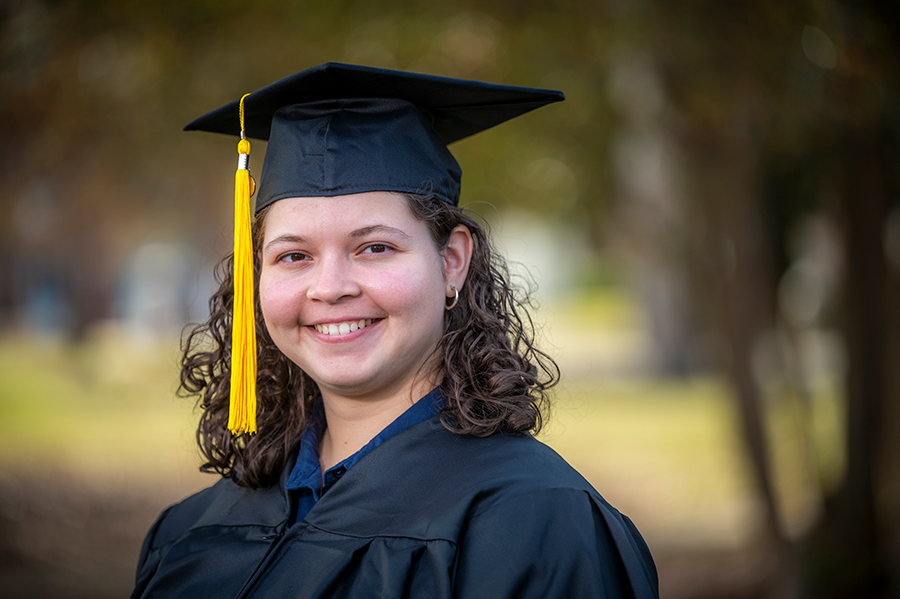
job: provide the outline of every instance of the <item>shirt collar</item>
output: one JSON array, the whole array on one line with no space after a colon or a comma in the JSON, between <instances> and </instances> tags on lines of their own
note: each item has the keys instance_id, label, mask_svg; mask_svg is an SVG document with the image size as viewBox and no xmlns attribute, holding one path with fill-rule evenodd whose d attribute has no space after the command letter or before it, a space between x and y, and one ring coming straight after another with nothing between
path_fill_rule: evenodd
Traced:
<instances>
[{"instance_id":1,"label":"shirt collar","mask_svg":"<svg viewBox=\"0 0 900 599\"><path fill-rule=\"evenodd\" d=\"M310 413L308 424L302 435L296 462L285 486L289 490L307 488L311 490L316 499L351 467L380 444L409 427L437 415L445 404L443 393L438 386L410 407L357 452L334 466L323 474L319 460L319 450L320 442L326 426L323 403L321 397L316 400Z\"/></svg>"}]
</instances>

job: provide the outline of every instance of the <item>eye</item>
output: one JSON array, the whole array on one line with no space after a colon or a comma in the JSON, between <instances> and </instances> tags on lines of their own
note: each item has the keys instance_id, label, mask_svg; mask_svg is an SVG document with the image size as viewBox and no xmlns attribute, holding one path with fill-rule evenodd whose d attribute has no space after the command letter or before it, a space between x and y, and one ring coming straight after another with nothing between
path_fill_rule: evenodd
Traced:
<instances>
[{"instance_id":1,"label":"eye","mask_svg":"<svg viewBox=\"0 0 900 599\"><path fill-rule=\"evenodd\" d=\"M383 253L389 251L389 246L382 244L373 244L364 248L363 251L364 252L376 254Z\"/></svg>"},{"instance_id":2,"label":"eye","mask_svg":"<svg viewBox=\"0 0 900 599\"><path fill-rule=\"evenodd\" d=\"M280 256L278 259L279 262L286 262L291 263L303 261L308 260L309 256L300 252L290 252Z\"/></svg>"}]
</instances>

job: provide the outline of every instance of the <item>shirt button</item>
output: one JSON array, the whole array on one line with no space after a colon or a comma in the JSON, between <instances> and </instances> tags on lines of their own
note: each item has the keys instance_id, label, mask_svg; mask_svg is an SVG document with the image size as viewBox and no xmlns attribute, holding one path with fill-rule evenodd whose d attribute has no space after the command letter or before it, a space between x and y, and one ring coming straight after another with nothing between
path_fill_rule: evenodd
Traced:
<instances>
[{"instance_id":1,"label":"shirt button","mask_svg":"<svg viewBox=\"0 0 900 599\"><path fill-rule=\"evenodd\" d=\"M345 467L340 467L333 472L334 477L339 479L340 478L341 478L346 471Z\"/></svg>"}]
</instances>

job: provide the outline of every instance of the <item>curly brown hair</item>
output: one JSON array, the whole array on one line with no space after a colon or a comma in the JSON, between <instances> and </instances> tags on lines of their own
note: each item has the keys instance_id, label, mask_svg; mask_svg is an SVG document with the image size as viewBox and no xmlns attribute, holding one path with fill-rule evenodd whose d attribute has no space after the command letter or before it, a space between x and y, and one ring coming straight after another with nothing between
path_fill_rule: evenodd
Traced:
<instances>
[{"instance_id":1,"label":"curly brown hair","mask_svg":"<svg viewBox=\"0 0 900 599\"><path fill-rule=\"evenodd\" d=\"M455 226L466 225L473 236L473 252L468 275L455 308L445 312L445 332L435 351L443 374L441 387L447 402L440 416L445 427L459 434L487 436L499 431L514 434L538 433L549 407L549 389L559 381L559 369L553 359L536 347L534 326L527 308L532 306L529 295L512 286L505 261L493 251L485 228L465 211L433 196L404 195L414 216L427 224L437 250L444 250ZM217 472L244 487L263 488L275 484L305 428L307 412L320 393L315 382L278 349L267 332L259 302L260 249L268 209L261 210L253 224L256 290L258 434L233 436L227 429L229 406L231 325L233 296L233 255L226 256L215 268L219 287L210 300L208 321L190 328L184 337L180 389L181 395L196 396L201 415L196 437L205 462L200 469L205 472Z\"/></svg>"}]
</instances>

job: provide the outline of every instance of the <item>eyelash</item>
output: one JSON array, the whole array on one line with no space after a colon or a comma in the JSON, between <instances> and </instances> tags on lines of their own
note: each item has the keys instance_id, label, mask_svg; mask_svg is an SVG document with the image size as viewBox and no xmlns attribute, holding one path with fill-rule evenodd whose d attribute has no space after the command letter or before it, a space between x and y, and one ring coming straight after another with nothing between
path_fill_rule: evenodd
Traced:
<instances>
[{"instance_id":1,"label":"eyelash","mask_svg":"<svg viewBox=\"0 0 900 599\"><path fill-rule=\"evenodd\" d=\"M278 262L288 262L290 263L304 261L309 258L307 255L300 252L289 252L284 254L278 258ZM294 260L288 260L292 257L300 257L300 259Z\"/></svg>"},{"instance_id":2,"label":"eyelash","mask_svg":"<svg viewBox=\"0 0 900 599\"><path fill-rule=\"evenodd\" d=\"M301 252L295 252L289 252L282 255L278 258L278 262L285 262L292 263L305 261L309 259L309 256ZM390 251L394 248L386 244L382 243L373 243L362 248L362 253L382 254ZM293 257L300 257L297 259L289 259Z\"/></svg>"}]
</instances>

